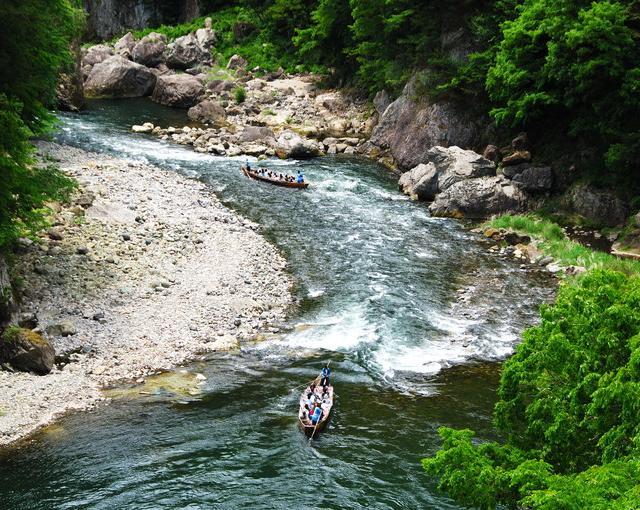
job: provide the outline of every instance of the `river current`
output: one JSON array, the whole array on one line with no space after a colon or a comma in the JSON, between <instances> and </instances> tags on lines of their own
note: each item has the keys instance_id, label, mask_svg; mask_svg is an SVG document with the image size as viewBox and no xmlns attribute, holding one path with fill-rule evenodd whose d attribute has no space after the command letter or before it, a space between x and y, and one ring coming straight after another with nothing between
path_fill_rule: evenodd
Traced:
<instances>
[{"instance_id":1,"label":"river current","mask_svg":"<svg viewBox=\"0 0 640 510\"><path fill-rule=\"evenodd\" d=\"M93 101L85 113L62 116L58 140L84 149L148 161L208 183L225 204L263 226L264 233L286 256L301 306L291 314L288 331L262 343L243 345L239 351L217 355L158 379L153 392L123 392L109 405L93 412L68 416L24 445L0 454L0 507L21 509L80 508L343 508L459 508L435 490L435 483L422 472L419 459L437 450L439 426L469 427L485 439L494 435L490 419L501 360L513 351L522 330L536 321L538 305L552 295L552 282L492 255L459 222L431 217L423 204L413 203L397 191L396 178L378 165L358 158L328 157L302 162L270 160L264 164L291 172L301 167L312 186L306 191L284 189L245 179L238 170L242 160L212 156L144 135L130 134L130 125L150 121L163 126L185 124L184 112L160 107L146 100ZM297 428L297 392L291 389L313 377L324 360L332 359L337 400L328 430L310 445ZM175 380L188 381L196 371L208 377L198 392L179 391Z\"/></svg>"}]
</instances>

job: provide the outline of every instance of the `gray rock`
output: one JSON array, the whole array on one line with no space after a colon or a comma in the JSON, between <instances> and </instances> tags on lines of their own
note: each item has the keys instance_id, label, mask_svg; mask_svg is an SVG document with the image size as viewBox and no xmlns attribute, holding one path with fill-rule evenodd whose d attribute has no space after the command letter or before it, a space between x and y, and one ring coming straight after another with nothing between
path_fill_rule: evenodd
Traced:
<instances>
[{"instance_id":1,"label":"gray rock","mask_svg":"<svg viewBox=\"0 0 640 510\"><path fill-rule=\"evenodd\" d=\"M18 322L19 326L25 328L30 329L35 329L38 325L38 319L37 315L33 312L24 312L19 315Z\"/></svg>"},{"instance_id":2,"label":"gray rock","mask_svg":"<svg viewBox=\"0 0 640 510\"><path fill-rule=\"evenodd\" d=\"M374 97L373 102L375 108L378 114L381 116L383 115L387 108L392 102L391 96L389 94L386 90L378 91Z\"/></svg>"},{"instance_id":3,"label":"gray rock","mask_svg":"<svg viewBox=\"0 0 640 510\"><path fill-rule=\"evenodd\" d=\"M149 94L153 89L156 82L156 76L146 67L130 61L119 55L115 55L93 67L84 85L86 97L141 97Z\"/></svg>"},{"instance_id":4,"label":"gray rock","mask_svg":"<svg viewBox=\"0 0 640 510\"><path fill-rule=\"evenodd\" d=\"M244 69L247 67L248 63L244 58L237 54L234 54L229 60L227 65L227 69L233 70Z\"/></svg>"},{"instance_id":5,"label":"gray rock","mask_svg":"<svg viewBox=\"0 0 640 510\"><path fill-rule=\"evenodd\" d=\"M486 146L483 152L482 156L486 159L494 162L495 164L499 159L500 155L500 151L498 147L490 144Z\"/></svg>"},{"instance_id":6,"label":"gray rock","mask_svg":"<svg viewBox=\"0 0 640 510\"><path fill-rule=\"evenodd\" d=\"M216 33L210 28L200 28L195 32L195 36L200 47L206 50L211 50L214 46L217 41Z\"/></svg>"},{"instance_id":7,"label":"gray rock","mask_svg":"<svg viewBox=\"0 0 640 510\"><path fill-rule=\"evenodd\" d=\"M243 142L252 142L260 140L268 140L275 139L275 134L270 128L257 126L246 126L242 132L239 136L239 140Z\"/></svg>"},{"instance_id":8,"label":"gray rock","mask_svg":"<svg viewBox=\"0 0 640 510\"><path fill-rule=\"evenodd\" d=\"M487 176L495 175L496 171L495 164L471 150L464 150L457 146L447 147L435 146L428 150L426 154L427 161L432 162L435 166L438 172L438 191L444 191L457 182L464 180Z\"/></svg>"},{"instance_id":9,"label":"gray rock","mask_svg":"<svg viewBox=\"0 0 640 510\"><path fill-rule=\"evenodd\" d=\"M527 167L522 172L517 174L512 178L513 182L517 183L522 190L533 193L551 190L553 183L553 172L551 167Z\"/></svg>"},{"instance_id":10,"label":"gray rock","mask_svg":"<svg viewBox=\"0 0 640 510\"><path fill-rule=\"evenodd\" d=\"M597 189L589 185L577 185L569 191L566 200L568 206L577 213L583 216L599 226L616 226L624 223L629 211L628 205L610 191Z\"/></svg>"},{"instance_id":11,"label":"gray rock","mask_svg":"<svg viewBox=\"0 0 640 510\"><path fill-rule=\"evenodd\" d=\"M193 33L177 38L175 41L167 46L166 62L169 67L175 69L187 69L193 67L197 64L210 64L211 60L210 52L198 44L198 40Z\"/></svg>"},{"instance_id":12,"label":"gray rock","mask_svg":"<svg viewBox=\"0 0 640 510\"><path fill-rule=\"evenodd\" d=\"M314 157L320 155L320 150L317 142L306 138L304 138L290 130L286 130L281 132L276 141L276 154L281 158L297 158L302 159Z\"/></svg>"},{"instance_id":13,"label":"gray rock","mask_svg":"<svg viewBox=\"0 0 640 510\"><path fill-rule=\"evenodd\" d=\"M63 337L75 335L77 332L76 326L70 320L64 320L58 323L51 324L45 328L46 333L52 336L61 336Z\"/></svg>"},{"instance_id":14,"label":"gray rock","mask_svg":"<svg viewBox=\"0 0 640 510\"><path fill-rule=\"evenodd\" d=\"M493 176L491 177L483 177L456 182L445 191L437 195L434 201L429 207L430 212L435 216L443 216L461 218L486 218L492 215L501 213L523 211L527 206L527 197L520 189L501 177Z\"/></svg>"},{"instance_id":15,"label":"gray rock","mask_svg":"<svg viewBox=\"0 0 640 510\"><path fill-rule=\"evenodd\" d=\"M402 170L407 170L428 161L426 152L432 147L438 145L445 146L456 145L462 147L470 147L478 144L482 131L487 124L486 119L475 118L470 112L449 101L430 102L426 99L416 99L418 95L415 90L415 79L411 79L405 87L402 94L387 107L372 135L371 142L382 150L389 150L398 166Z\"/></svg>"},{"instance_id":16,"label":"gray rock","mask_svg":"<svg viewBox=\"0 0 640 510\"><path fill-rule=\"evenodd\" d=\"M91 47L87 49L83 57L81 62L83 66L92 66L96 64L100 63L104 61L113 55L113 49L109 46L104 44L100 44Z\"/></svg>"},{"instance_id":17,"label":"gray rock","mask_svg":"<svg viewBox=\"0 0 640 510\"><path fill-rule=\"evenodd\" d=\"M204 88L202 82L196 77L186 74L180 74L176 75L162 75L158 77L156 85L152 95L152 100L158 103L170 106L185 108L190 108L199 102L204 93Z\"/></svg>"},{"instance_id":18,"label":"gray rock","mask_svg":"<svg viewBox=\"0 0 640 510\"><path fill-rule=\"evenodd\" d=\"M128 32L115 43L114 48L115 53L120 55L125 58L130 59L132 58L133 49L136 43L133 34L130 32Z\"/></svg>"},{"instance_id":19,"label":"gray rock","mask_svg":"<svg viewBox=\"0 0 640 510\"><path fill-rule=\"evenodd\" d=\"M521 132L511 141L511 146L514 151L525 151L529 150L529 143L528 136L526 132Z\"/></svg>"},{"instance_id":20,"label":"gray rock","mask_svg":"<svg viewBox=\"0 0 640 510\"><path fill-rule=\"evenodd\" d=\"M62 227L52 227L48 229L47 234L48 235L50 239L54 240L59 241L63 239L63 232L61 228Z\"/></svg>"},{"instance_id":21,"label":"gray rock","mask_svg":"<svg viewBox=\"0 0 640 510\"><path fill-rule=\"evenodd\" d=\"M205 100L192 107L188 111L188 116L190 120L206 123L217 125L221 125L225 124L226 118L226 113L224 109L217 101L211 100Z\"/></svg>"},{"instance_id":22,"label":"gray rock","mask_svg":"<svg viewBox=\"0 0 640 510\"><path fill-rule=\"evenodd\" d=\"M55 359L55 351L50 342L37 333L28 329L16 328L6 331L2 339L0 339L0 363L7 363L17 370L31 372L41 375L45 375L49 373L53 367Z\"/></svg>"},{"instance_id":23,"label":"gray rock","mask_svg":"<svg viewBox=\"0 0 640 510\"><path fill-rule=\"evenodd\" d=\"M438 190L438 172L434 164L430 162L426 164L421 164L406 172L401 176L398 183L401 190L406 194L417 200L433 200Z\"/></svg>"},{"instance_id":24,"label":"gray rock","mask_svg":"<svg viewBox=\"0 0 640 510\"><path fill-rule=\"evenodd\" d=\"M14 297L7 264L1 253L0 255L0 325L5 324L9 319L15 307Z\"/></svg>"},{"instance_id":25,"label":"gray rock","mask_svg":"<svg viewBox=\"0 0 640 510\"><path fill-rule=\"evenodd\" d=\"M154 67L164 62L164 52L166 48L166 36L163 34L152 32L136 43L131 52L132 58L137 63L150 67Z\"/></svg>"}]
</instances>

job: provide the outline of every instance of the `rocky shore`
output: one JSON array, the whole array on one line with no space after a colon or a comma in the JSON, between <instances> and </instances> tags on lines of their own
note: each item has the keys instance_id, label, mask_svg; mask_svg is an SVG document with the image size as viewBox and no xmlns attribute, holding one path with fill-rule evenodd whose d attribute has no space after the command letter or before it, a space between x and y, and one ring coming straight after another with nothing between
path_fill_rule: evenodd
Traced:
<instances>
[{"instance_id":1,"label":"rocky shore","mask_svg":"<svg viewBox=\"0 0 640 510\"><path fill-rule=\"evenodd\" d=\"M0 445L9 443L48 423L65 411L87 409L104 399L100 389L121 380L143 381L145 375L176 366L204 352L237 346L238 342L267 330L276 331L292 301L285 260L258 232L257 226L224 207L204 184L152 166L43 142L39 152L58 161L63 170L78 181L81 187L69 205L54 204L53 226L35 242L25 239L14 269L20 288L20 325L41 334L55 348L56 362L48 376L13 371L6 364L0 372Z\"/></svg>"}]
</instances>

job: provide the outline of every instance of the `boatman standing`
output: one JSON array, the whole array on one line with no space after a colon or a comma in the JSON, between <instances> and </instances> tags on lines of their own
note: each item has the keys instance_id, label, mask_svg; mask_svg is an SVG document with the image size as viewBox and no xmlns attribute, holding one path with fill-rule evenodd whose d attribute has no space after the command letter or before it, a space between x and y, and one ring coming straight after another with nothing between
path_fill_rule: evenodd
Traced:
<instances>
[{"instance_id":1,"label":"boatman standing","mask_svg":"<svg viewBox=\"0 0 640 510\"><path fill-rule=\"evenodd\" d=\"M327 362L325 366L325 367L322 368L321 376L322 376L320 385L323 386L328 386L329 384L329 377L331 373L331 369L329 367L329 362Z\"/></svg>"},{"instance_id":2,"label":"boatman standing","mask_svg":"<svg viewBox=\"0 0 640 510\"><path fill-rule=\"evenodd\" d=\"M301 170L298 170L297 178L297 182L299 183L303 183L304 182L304 178Z\"/></svg>"}]
</instances>

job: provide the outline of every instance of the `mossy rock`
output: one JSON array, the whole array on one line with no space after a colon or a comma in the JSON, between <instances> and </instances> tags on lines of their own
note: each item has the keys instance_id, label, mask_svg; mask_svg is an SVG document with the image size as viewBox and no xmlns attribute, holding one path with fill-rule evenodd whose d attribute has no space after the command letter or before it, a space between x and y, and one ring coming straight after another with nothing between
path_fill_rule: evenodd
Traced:
<instances>
[{"instance_id":1,"label":"mossy rock","mask_svg":"<svg viewBox=\"0 0 640 510\"><path fill-rule=\"evenodd\" d=\"M35 373L39 375L45 375L49 373L54 365L55 355L55 351L51 343L36 332L31 330L15 326L11 326L5 330L0 341L0 363L7 363L17 370Z\"/></svg>"}]
</instances>

